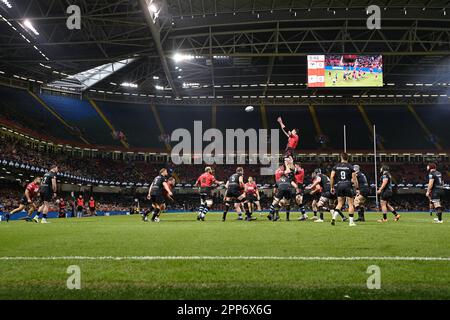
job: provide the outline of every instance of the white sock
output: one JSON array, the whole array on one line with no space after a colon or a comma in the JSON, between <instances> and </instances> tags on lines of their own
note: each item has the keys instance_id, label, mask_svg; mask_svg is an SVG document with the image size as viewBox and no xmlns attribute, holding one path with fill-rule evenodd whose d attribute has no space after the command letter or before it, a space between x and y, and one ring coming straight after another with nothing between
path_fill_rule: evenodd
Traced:
<instances>
[{"instance_id":1,"label":"white sock","mask_svg":"<svg viewBox=\"0 0 450 320\"><path fill-rule=\"evenodd\" d=\"M349 217L349 222L351 225L354 221L354 217Z\"/></svg>"},{"instance_id":2,"label":"white sock","mask_svg":"<svg viewBox=\"0 0 450 320\"><path fill-rule=\"evenodd\" d=\"M338 212L334 210L331 210L332 215L332 219L335 220L336 220L337 215L338 217Z\"/></svg>"}]
</instances>

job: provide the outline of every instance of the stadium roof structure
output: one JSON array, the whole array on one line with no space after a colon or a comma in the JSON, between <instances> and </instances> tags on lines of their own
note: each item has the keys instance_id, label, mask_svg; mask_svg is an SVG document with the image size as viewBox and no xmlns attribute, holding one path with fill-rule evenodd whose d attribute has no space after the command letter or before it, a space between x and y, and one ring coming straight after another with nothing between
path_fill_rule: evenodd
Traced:
<instances>
[{"instance_id":1,"label":"stadium roof structure","mask_svg":"<svg viewBox=\"0 0 450 320\"><path fill-rule=\"evenodd\" d=\"M367 103L448 103L450 79L450 9L448 0L378 0L381 11L381 29L368 30L366 22L368 17L367 7L373 2L362 0L116 0L80 0L73 2L81 8L81 30L70 30L66 27L68 0L1 0L0 5L0 78L28 82L30 86L45 86L92 69L126 60L130 62L94 83L81 88L84 95L99 98L129 99L181 104L306 104L313 100L315 104L334 104L363 101ZM378 88L338 88L316 89L307 87L306 54L339 54L344 53L367 54L383 54L385 86Z\"/></svg>"}]
</instances>

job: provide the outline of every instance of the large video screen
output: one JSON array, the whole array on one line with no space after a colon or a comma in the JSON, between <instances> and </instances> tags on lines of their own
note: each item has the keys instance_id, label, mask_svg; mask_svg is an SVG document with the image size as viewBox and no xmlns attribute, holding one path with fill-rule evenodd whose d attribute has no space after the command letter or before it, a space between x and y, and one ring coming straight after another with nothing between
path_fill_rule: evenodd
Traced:
<instances>
[{"instance_id":1,"label":"large video screen","mask_svg":"<svg viewBox=\"0 0 450 320\"><path fill-rule=\"evenodd\" d=\"M381 55L363 55L348 54L344 55L308 55L308 87L383 87L383 68Z\"/></svg>"}]
</instances>

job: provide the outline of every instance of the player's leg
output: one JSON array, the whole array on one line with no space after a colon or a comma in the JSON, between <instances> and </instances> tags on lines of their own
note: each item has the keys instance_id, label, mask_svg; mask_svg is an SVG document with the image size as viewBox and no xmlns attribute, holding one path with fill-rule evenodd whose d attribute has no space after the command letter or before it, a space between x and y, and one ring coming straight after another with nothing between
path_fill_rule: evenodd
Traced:
<instances>
[{"instance_id":1,"label":"player's leg","mask_svg":"<svg viewBox=\"0 0 450 320\"><path fill-rule=\"evenodd\" d=\"M10 212L5 214L5 218L8 223L10 219L10 216L14 215L15 213L20 212L25 209L25 205L24 204L20 204L19 207L18 207Z\"/></svg>"},{"instance_id":2,"label":"player's leg","mask_svg":"<svg viewBox=\"0 0 450 320\"><path fill-rule=\"evenodd\" d=\"M299 216L299 221L305 221L309 218L308 217L306 213L306 210L303 201L303 195L301 194L296 194L295 200L297 205L298 205L299 209L301 213L300 218Z\"/></svg>"},{"instance_id":3,"label":"player's leg","mask_svg":"<svg viewBox=\"0 0 450 320\"><path fill-rule=\"evenodd\" d=\"M204 221L206 215L212 207L213 203L213 202L212 198L210 198L205 200L205 204L202 212L201 213L201 220Z\"/></svg>"},{"instance_id":4,"label":"player's leg","mask_svg":"<svg viewBox=\"0 0 450 320\"><path fill-rule=\"evenodd\" d=\"M200 194L200 205L198 209L197 220L199 221L201 220L203 216L203 212L206 206L206 195L204 194Z\"/></svg>"},{"instance_id":5,"label":"player's leg","mask_svg":"<svg viewBox=\"0 0 450 320\"><path fill-rule=\"evenodd\" d=\"M316 220L319 218L317 217L318 209L317 204L319 200L318 201L315 197L312 203L312 205L313 215L312 220Z\"/></svg>"},{"instance_id":6,"label":"player's leg","mask_svg":"<svg viewBox=\"0 0 450 320\"><path fill-rule=\"evenodd\" d=\"M328 198L324 197L321 197L318 202L317 205L317 209L319 213L319 218L313 222L322 223L324 220L324 213L325 207L324 207L326 202L328 202Z\"/></svg>"},{"instance_id":7,"label":"player's leg","mask_svg":"<svg viewBox=\"0 0 450 320\"><path fill-rule=\"evenodd\" d=\"M398 221L400 219L401 215L397 213L394 207L388 202L387 203L387 208L394 216L394 221Z\"/></svg>"},{"instance_id":8,"label":"player's leg","mask_svg":"<svg viewBox=\"0 0 450 320\"><path fill-rule=\"evenodd\" d=\"M49 201L44 201L42 213L42 216L41 223L46 224L44 223L48 223L47 221L47 217L49 210L50 205Z\"/></svg>"},{"instance_id":9,"label":"player's leg","mask_svg":"<svg viewBox=\"0 0 450 320\"><path fill-rule=\"evenodd\" d=\"M443 208L441 204L440 199L433 199L433 205L436 211L437 218L434 219L434 222L437 223L443 223L442 214L443 216Z\"/></svg>"},{"instance_id":10,"label":"player's leg","mask_svg":"<svg viewBox=\"0 0 450 320\"><path fill-rule=\"evenodd\" d=\"M280 199L275 196L271 205L269 209L269 213L268 218L269 220L273 220L276 212L279 208Z\"/></svg>"},{"instance_id":11,"label":"player's leg","mask_svg":"<svg viewBox=\"0 0 450 320\"><path fill-rule=\"evenodd\" d=\"M225 222L227 215L228 212L230 208L232 203L232 199L231 198L226 196L224 200L225 204L225 208L223 214L222 221Z\"/></svg>"},{"instance_id":12,"label":"player's leg","mask_svg":"<svg viewBox=\"0 0 450 320\"><path fill-rule=\"evenodd\" d=\"M352 197L347 197L346 199L347 201L349 213L349 226L356 226L356 224L354 222L354 198Z\"/></svg>"},{"instance_id":13,"label":"player's leg","mask_svg":"<svg viewBox=\"0 0 450 320\"><path fill-rule=\"evenodd\" d=\"M338 215L343 215L341 211L343 206L345 202L345 197L338 197L338 202L335 208L332 213L332 217L331 224L334 225L335 225L335 222Z\"/></svg>"},{"instance_id":14,"label":"player's leg","mask_svg":"<svg viewBox=\"0 0 450 320\"><path fill-rule=\"evenodd\" d=\"M387 219L387 212L388 210L387 205L387 201L382 199L380 202L381 206L382 214L382 219L380 220L377 221L379 222L385 222L389 221Z\"/></svg>"}]
</instances>

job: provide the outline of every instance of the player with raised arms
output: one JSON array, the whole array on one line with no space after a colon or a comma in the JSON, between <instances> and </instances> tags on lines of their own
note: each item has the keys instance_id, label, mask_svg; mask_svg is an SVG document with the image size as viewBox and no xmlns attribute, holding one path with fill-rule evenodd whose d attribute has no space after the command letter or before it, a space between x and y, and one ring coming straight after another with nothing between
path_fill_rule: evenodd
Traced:
<instances>
[{"instance_id":1,"label":"player with raised arms","mask_svg":"<svg viewBox=\"0 0 450 320\"><path fill-rule=\"evenodd\" d=\"M284 133L288 138L288 142L285 151L284 157L284 161L286 168L287 171L294 170L293 162L295 150L297 148L299 141L299 137L297 129L288 130L283 122L282 118L278 117L277 121L280 125L281 128Z\"/></svg>"}]
</instances>

